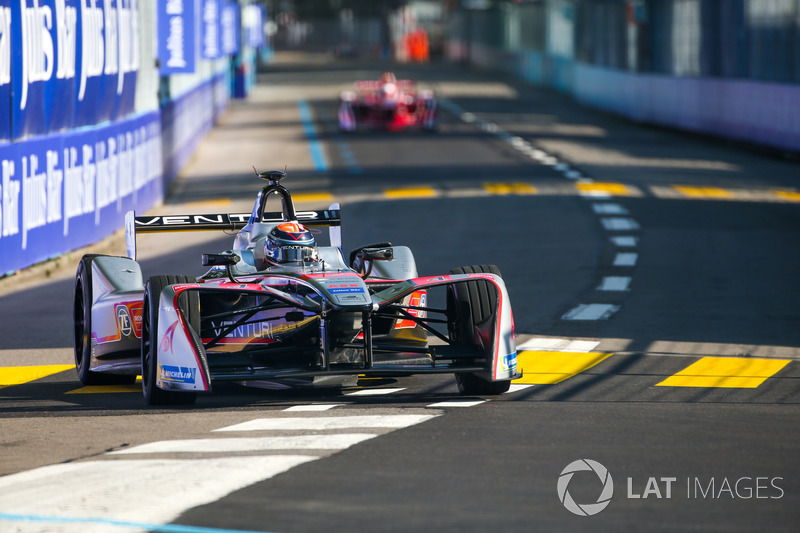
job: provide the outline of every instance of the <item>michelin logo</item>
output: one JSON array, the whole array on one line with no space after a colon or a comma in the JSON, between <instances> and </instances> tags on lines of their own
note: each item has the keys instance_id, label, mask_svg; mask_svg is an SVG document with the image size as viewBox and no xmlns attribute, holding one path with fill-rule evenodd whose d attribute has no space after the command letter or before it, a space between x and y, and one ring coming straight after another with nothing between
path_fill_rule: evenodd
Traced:
<instances>
[{"instance_id":1,"label":"michelin logo","mask_svg":"<svg viewBox=\"0 0 800 533\"><path fill-rule=\"evenodd\" d=\"M163 380L178 383L194 384L197 370L196 368L163 365L159 365L160 369L160 378Z\"/></svg>"},{"instance_id":2,"label":"michelin logo","mask_svg":"<svg viewBox=\"0 0 800 533\"><path fill-rule=\"evenodd\" d=\"M511 354L500 358L500 368L501 372L511 372L516 371L517 365L517 357L515 352Z\"/></svg>"}]
</instances>

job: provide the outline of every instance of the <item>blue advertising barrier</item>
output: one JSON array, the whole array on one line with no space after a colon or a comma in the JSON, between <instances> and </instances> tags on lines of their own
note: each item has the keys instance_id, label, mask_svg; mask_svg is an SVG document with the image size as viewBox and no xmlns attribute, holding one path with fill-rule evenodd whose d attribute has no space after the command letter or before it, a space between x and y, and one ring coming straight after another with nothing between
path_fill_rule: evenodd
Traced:
<instances>
[{"instance_id":1,"label":"blue advertising barrier","mask_svg":"<svg viewBox=\"0 0 800 533\"><path fill-rule=\"evenodd\" d=\"M217 59L222 56L221 44L220 5L220 0L202 0L201 13L201 24L202 28L201 35L201 54L204 59Z\"/></svg>"},{"instance_id":2,"label":"blue advertising barrier","mask_svg":"<svg viewBox=\"0 0 800 533\"><path fill-rule=\"evenodd\" d=\"M196 40L195 11L195 0L174 0L169 2L161 0L158 4L157 20L158 40L158 52L159 70L162 75L167 75L179 73L193 73L195 69Z\"/></svg>"},{"instance_id":3,"label":"blue advertising barrier","mask_svg":"<svg viewBox=\"0 0 800 533\"><path fill-rule=\"evenodd\" d=\"M136 78L139 67L138 9L136 0L110 0L86 3L79 0L0 0L0 97L8 96L11 103L10 125L5 121L0 128L0 138L16 140L119 119L134 112Z\"/></svg>"},{"instance_id":4,"label":"blue advertising barrier","mask_svg":"<svg viewBox=\"0 0 800 533\"><path fill-rule=\"evenodd\" d=\"M220 74L208 82L197 87L175 100L169 101L162 109L162 141L164 157L164 180L165 188L177 176L180 169L192 154L199 143L213 126L216 118L227 106L226 74Z\"/></svg>"},{"instance_id":5,"label":"blue advertising barrier","mask_svg":"<svg viewBox=\"0 0 800 533\"><path fill-rule=\"evenodd\" d=\"M240 43L239 29L240 25L240 13L238 4L230 1L224 1L221 5L221 43L222 51L228 55L234 55L239 53Z\"/></svg>"},{"instance_id":6,"label":"blue advertising barrier","mask_svg":"<svg viewBox=\"0 0 800 533\"><path fill-rule=\"evenodd\" d=\"M26 267L71 250L96 242L109 235L124 225L124 214L129 210L144 211L162 199L162 157L159 113L155 112L91 130L44 136L24 143L0 145L0 275Z\"/></svg>"},{"instance_id":7,"label":"blue advertising barrier","mask_svg":"<svg viewBox=\"0 0 800 533\"><path fill-rule=\"evenodd\" d=\"M10 0L0 0L0 102L7 103L4 105L0 105L0 142L6 142L11 140L11 106L7 104L11 99L11 10L9 6Z\"/></svg>"}]
</instances>

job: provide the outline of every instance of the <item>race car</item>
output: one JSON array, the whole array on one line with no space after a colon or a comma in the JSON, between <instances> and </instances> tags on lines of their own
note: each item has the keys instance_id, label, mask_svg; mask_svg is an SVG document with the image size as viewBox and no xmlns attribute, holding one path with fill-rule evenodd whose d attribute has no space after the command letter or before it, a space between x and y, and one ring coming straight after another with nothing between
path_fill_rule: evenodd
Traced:
<instances>
[{"instance_id":1,"label":"race car","mask_svg":"<svg viewBox=\"0 0 800 533\"><path fill-rule=\"evenodd\" d=\"M355 82L355 91L342 91L337 123L341 132L355 132L360 125L372 129L399 130L413 126L418 126L427 131L435 131L438 127L438 115L437 102L432 90L417 90L414 82L410 80L397 80L393 73L387 71L377 80L363 80Z\"/></svg>"},{"instance_id":2,"label":"race car","mask_svg":"<svg viewBox=\"0 0 800 533\"><path fill-rule=\"evenodd\" d=\"M211 392L215 383L232 382L271 388L356 386L359 376L392 376L445 373L454 374L461 393L469 395L499 394L508 390L511 380L518 376L512 312L508 292L496 266L482 265L458 268L445 275L419 277L411 249L385 242L358 247L346 259L341 249L341 209L337 203L322 211L296 211L289 191L280 183L286 173L274 170L259 175L269 183L259 191L251 213L151 216L126 215L127 257L84 255L78 265L74 289L74 330L76 370L85 385L133 383L140 374L144 398L149 405L194 403L198 392ZM231 250L202 255L202 264L211 268L197 279L181 275L157 275L144 280L136 256L137 235L157 231L238 230ZM434 294L442 304L429 305ZM278 212L269 208L280 202Z\"/></svg>"}]
</instances>

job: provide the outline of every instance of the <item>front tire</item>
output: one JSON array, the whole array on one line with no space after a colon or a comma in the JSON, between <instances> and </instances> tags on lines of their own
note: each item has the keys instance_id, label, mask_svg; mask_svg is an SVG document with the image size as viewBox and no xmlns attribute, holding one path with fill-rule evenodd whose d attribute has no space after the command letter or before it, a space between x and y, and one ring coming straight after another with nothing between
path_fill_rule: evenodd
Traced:
<instances>
[{"instance_id":1,"label":"front tire","mask_svg":"<svg viewBox=\"0 0 800 533\"><path fill-rule=\"evenodd\" d=\"M164 405L193 404L196 400L197 392L172 391L161 389L157 387L158 365L158 332L159 298L164 288L174 284L192 282L193 280L186 276L167 276L161 275L151 277L145 288L142 315L142 342L141 346L142 372L142 389L145 400L148 405Z\"/></svg>"},{"instance_id":2,"label":"front tire","mask_svg":"<svg viewBox=\"0 0 800 533\"><path fill-rule=\"evenodd\" d=\"M131 384L135 382L136 375L105 374L91 370L92 358L92 325L91 308L93 299L92 294L92 261L99 254L87 254L82 257L77 268L74 288L73 311L74 335L74 354L77 374L80 381L87 386L102 385Z\"/></svg>"},{"instance_id":3,"label":"front tire","mask_svg":"<svg viewBox=\"0 0 800 533\"><path fill-rule=\"evenodd\" d=\"M473 332L476 326L489 319L497 312L497 290L486 281L477 280L464 283L459 285L457 290L448 286L447 295L448 319L448 327L451 340L457 344L466 345L474 345ZM476 374L460 372L454 375L461 395L498 395L507 392L511 385L511 380L495 381L488 381ZM475 265L453 269L448 274L490 273L502 277L497 266L493 265Z\"/></svg>"}]
</instances>

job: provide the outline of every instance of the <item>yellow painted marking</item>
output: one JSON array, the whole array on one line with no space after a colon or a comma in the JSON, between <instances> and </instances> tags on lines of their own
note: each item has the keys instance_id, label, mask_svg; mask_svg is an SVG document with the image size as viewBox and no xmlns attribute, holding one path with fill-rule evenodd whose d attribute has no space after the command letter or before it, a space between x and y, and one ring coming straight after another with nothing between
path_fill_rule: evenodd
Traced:
<instances>
[{"instance_id":1,"label":"yellow painted marking","mask_svg":"<svg viewBox=\"0 0 800 533\"><path fill-rule=\"evenodd\" d=\"M82 394L105 393L131 393L135 392L142 393L141 377L137 377L135 384L87 386L67 392L66 394Z\"/></svg>"},{"instance_id":2,"label":"yellow painted marking","mask_svg":"<svg viewBox=\"0 0 800 533\"><path fill-rule=\"evenodd\" d=\"M62 364L58 365L23 366L9 367L0 367L0 387L4 387L26 383L64 371L75 368L74 364Z\"/></svg>"},{"instance_id":3,"label":"yellow painted marking","mask_svg":"<svg viewBox=\"0 0 800 533\"><path fill-rule=\"evenodd\" d=\"M508 183L483 183L483 188L490 194L504 195L515 194L523 195L528 194L536 194L537 190L536 188L528 183L522 182L510 182Z\"/></svg>"},{"instance_id":4,"label":"yellow painted marking","mask_svg":"<svg viewBox=\"0 0 800 533\"><path fill-rule=\"evenodd\" d=\"M589 352L590 353L570 352L536 351L522 351L517 354L517 364L524 376L513 383L528 384L553 384L558 383L585 371L601 362L613 354L609 353Z\"/></svg>"},{"instance_id":5,"label":"yellow painted marking","mask_svg":"<svg viewBox=\"0 0 800 533\"><path fill-rule=\"evenodd\" d=\"M581 192L586 193L601 192L616 196L630 196L631 192L625 184L610 182L580 182L575 184L576 188Z\"/></svg>"},{"instance_id":6,"label":"yellow painted marking","mask_svg":"<svg viewBox=\"0 0 800 533\"><path fill-rule=\"evenodd\" d=\"M730 191L716 187L699 187L674 185L673 189L690 198L705 198L728 199L735 197Z\"/></svg>"},{"instance_id":7,"label":"yellow painted marking","mask_svg":"<svg viewBox=\"0 0 800 533\"><path fill-rule=\"evenodd\" d=\"M420 198L434 197L438 194L432 187L414 187L394 189L388 189L384 190L384 196L391 199Z\"/></svg>"},{"instance_id":8,"label":"yellow painted marking","mask_svg":"<svg viewBox=\"0 0 800 533\"><path fill-rule=\"evenodd\" d=\"M727 357L703 357L683 370L656 385L661 386L692 387L756 388L768 378L779 371L790 362L790 360L776 359L762 359Z\"/></svg>"},{"instance_id":9,"label":"yellow painted marking","mask_svg":"<svg viewBox=\"0 0 800 533\"><path fill-rule=\"evenodd\" d=\"M334 196L332 194L325 192L307 192L303 193L293 193L292 198L297 202L312 202L316 201L325 202L331 202L334 200Z\"/></svg>"},{"instance_id":10,"label":"yellow painted marking","mask_svg":"<svg viewBox=\"0 0 800 533\"><path fill-rule=\"evenodd\" d=\"M773 194L784 200L796 202L800 202L800 192L784 190L777 190L772 192Z\"/></svg>"}]
</instances>

